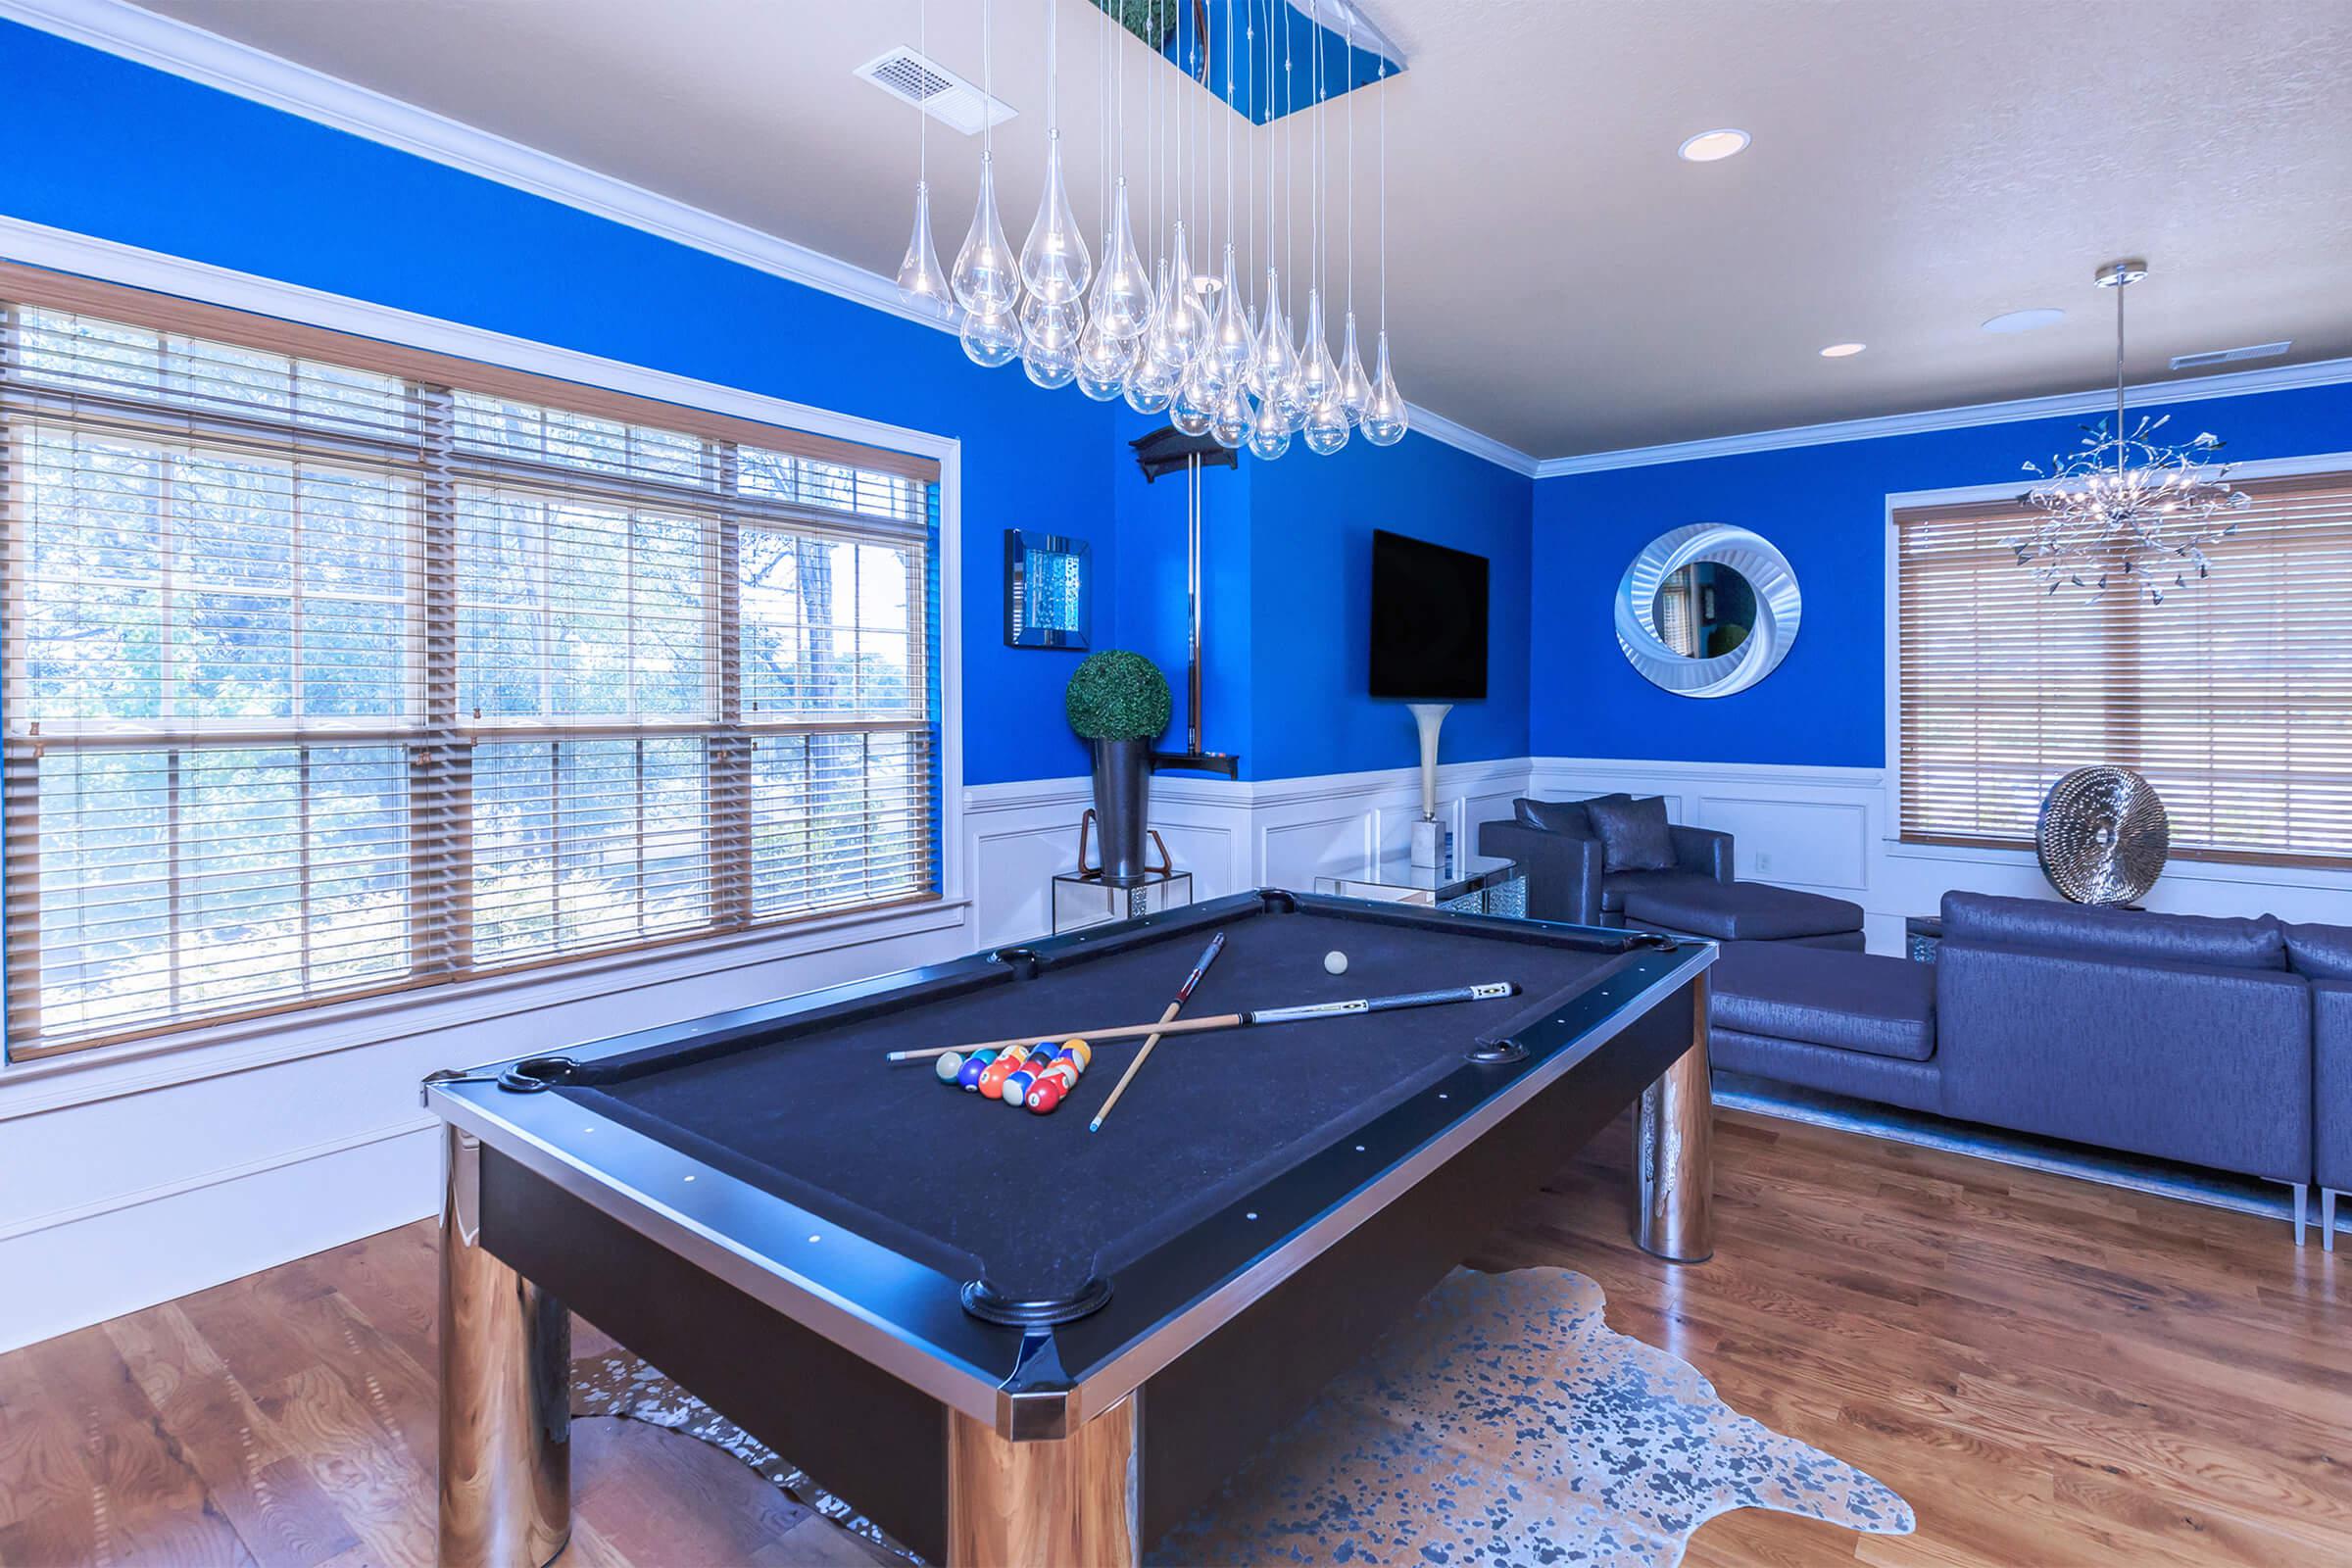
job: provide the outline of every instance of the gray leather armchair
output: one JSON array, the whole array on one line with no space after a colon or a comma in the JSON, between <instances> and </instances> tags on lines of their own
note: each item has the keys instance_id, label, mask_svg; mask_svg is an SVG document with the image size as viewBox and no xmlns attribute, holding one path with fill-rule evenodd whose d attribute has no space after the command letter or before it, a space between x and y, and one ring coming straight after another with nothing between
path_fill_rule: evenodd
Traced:
<instances>
[{"instance_id":1,"label":"gray leather armchair","mask_svg":"<svg viewBox=\"0 0 2352 1568\"><path fill-rule=\"evenodd\" d=\"M1480 853L1517 860L1526 874L1530 917L1590 925L1622 925L1625 895L1640 890L1700 881L1733 882L1734 841L1728 833L1675 824L1669 828L1677 863L1673 869L1606 871L1604 847L1583 813L1583 802L1543 802L1522 798L1514 803L1515 818L1482 824L1478 841Z\"/></svg>"}]
</instances>

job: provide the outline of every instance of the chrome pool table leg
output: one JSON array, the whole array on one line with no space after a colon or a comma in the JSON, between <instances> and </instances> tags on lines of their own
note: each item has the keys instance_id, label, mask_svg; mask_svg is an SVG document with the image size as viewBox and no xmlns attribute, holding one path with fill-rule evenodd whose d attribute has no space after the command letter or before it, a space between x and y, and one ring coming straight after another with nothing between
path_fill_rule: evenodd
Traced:
<instances>
[{"instance_id":1,"label":"chrome pool table leg","mask_svg":"<svg viewBox=\"0 0 2352 1568\"><path fill-rule=\"evenodd\" d=\"M1633 1236L1642 1250L1674 1262L1703 1262L1712 1252L1711 1183L1712 1110L1708 1054L1709 977L1703 971L1692 984L1692 1037L1689 1048L1641 1097L1636 1124L1633 1206Z\"/></svg>"},{"instance_id":2,"label":"chrome pool table leg","mask_svg":"<svg viewBox=\"0 0 2352 1568\"><path fill-rule=\"evenodd\" d=\"M438 1560L442 1568L541 1568L563 1551L570 1537L569 1314L562 1301L528 1282L478 1245L480 1142L453 1126L445 1127L445 1191L440 1222L440 1249Z\"/></svg>"}]
</instances>

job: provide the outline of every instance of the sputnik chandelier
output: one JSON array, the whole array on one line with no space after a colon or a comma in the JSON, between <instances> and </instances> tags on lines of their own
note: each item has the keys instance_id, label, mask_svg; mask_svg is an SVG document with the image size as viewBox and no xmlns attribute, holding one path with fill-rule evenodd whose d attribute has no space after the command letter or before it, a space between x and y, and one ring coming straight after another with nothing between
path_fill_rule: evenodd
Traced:
<instances>
[{"instance_id":1,"label":"sputnik chandelier","mask_svg":"<svg viewBox=\"0 0 2352 1568\"><path fill-rule=\"evenodd\" d=\"M2220 514L2249 507L2251 497L2228 484L2229 466L2212 466L2211 456L2223 443L2207 432L2184 444L2165 444L2157 438L2169 415L2127 425L2124 360L2124 290L2148 275L2145 262L2127 259L2100 268L2094 280L2116 294L2116 409L2113 422L2087 426L2078 450L2051 458L2047 468L2030 460L2023 467L2040 480L2020 502L2041 513L2031 535L2005 541L2050 595L2070 586L2087 593L2086 606L2119 589L2162 606L2168 593L2211 574L2207 547L2236 532L2236 518L2220 523Z\"/></svg>"},{"instance_id":2,"label":"sputnik chandelier","mask_svg":"<svg viewBox=\"0 0 2352 1568\"><path fill-rule=\"evenodd\" d=\"M1100 403L1121 397L1140 414L1166 414L1177 429L1273 461L1298 439L1319 456L1340 452L1354 431L1383 448L1403 439L1408 413L1393 373L1386 320L1386 92L1379 94L1378 334L1372 374L1361 360L1354 306L1354 12L1342 5L1347 184L1342 356L1335 364L1329 348L1323 289L1334 269L1326 176L1330 167L1323 0L1310 0L1311 60L1301 73L1293 53L1292 0L1100 0L1143 21L1145 41L1180 56L1179 65L1231 111L1212 123L1200 94L1177 94L1156 70L1147 76L1141 140L1146 191L1131 202L1125 71L1112 71L1111 30L1127 24L1105 16L1101 77L1101 267L1097 267L1065 188L1058 105L1057 0L1046 0L1047 148L1044 188L1029 235L1016 258L998 216L993 160L993 115L984 111L978 195L972 224L950 271L940 269L930 227L926 130L920 131L914 227L897 281L906 301L942 321L956 321L966 356L985 368L1020 361L1030 380L1048 389L1072 385ZM1296 341L1282 301L1285 276L1298 297L1291 158L1298 109L1311 110L1303 338ZM1255 126L1236 89L1237 63L1250 82L1248 100L1264 108L1264 232L1258 233L1255 190L1243 194L1236 173L1236 126ZM982 7L982 94L993 104L993 0ZM1242 287L1243 256L1263 261L1263 287L1252 301ZM1195 271L1194 233L1203 256L1219 255L1218 272ZM1135 240L1135 208L1153 246L1150 262ZM1241 174L1255 185L1256 154L1242 148ZM1277 223L1277 119L1280 122L1282 220ZM1376 49L1376 84L1385 86L1390 59ZM1298 103L1297 75L1308 75L1311 103Z\"/></svg>"}]
</instances>

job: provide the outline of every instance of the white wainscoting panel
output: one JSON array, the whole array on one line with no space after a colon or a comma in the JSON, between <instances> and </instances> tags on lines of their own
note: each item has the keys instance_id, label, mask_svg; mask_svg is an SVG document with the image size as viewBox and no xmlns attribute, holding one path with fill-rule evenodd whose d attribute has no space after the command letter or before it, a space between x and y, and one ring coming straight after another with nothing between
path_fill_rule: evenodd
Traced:
<instances>
[{"instance_id":1,"label":"white wainscoting panel","mask_svg":"<svg viewBox=\"0 0 2352 1568\"><path fill-rule=\"evenodd\" d=\"M1419 808L1419 770L1401 768L1271 781L1233 781L1207 775L1164 774L1152 779L1149 816L1178 868L1192 872L1197 902L1261 885L1311 890L1317 875L1351 871L1376 851L1404 851ZM1076 865L1079 819L1092 799L1087 779L1073 778L970 787L964 793L964 824L978 946L995 946L1038 935L1050 927L1049 878ZM1439 810L1465 851L1474 851L1477 823L1510 815L1512 798L1527 792L1526 759L1445 764L1439 771Z\"/></svg>"}]
</instances>

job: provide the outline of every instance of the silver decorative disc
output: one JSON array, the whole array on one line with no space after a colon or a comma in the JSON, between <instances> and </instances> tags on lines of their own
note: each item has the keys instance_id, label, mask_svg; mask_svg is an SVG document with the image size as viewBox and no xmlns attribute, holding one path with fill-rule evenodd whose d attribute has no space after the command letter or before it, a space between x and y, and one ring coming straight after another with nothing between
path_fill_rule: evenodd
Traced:
<instances>
[{"instance_id":1,"label":"silver decorative disc","mask_svg":"<svg viewBox=\"0 0 2352 1568\"><path fill-rule=\"evenodd\" d=\"M2169 854L2169 820L2161 800L2143 777L2128 769L2104 765L2080 768L2063 775L2050 789L2041 807L2037 827L2037 854L2047 879L2069 901L2087 905L2129 905L2142 898L2159 878Z\"/></svg>"}]
</instances>

